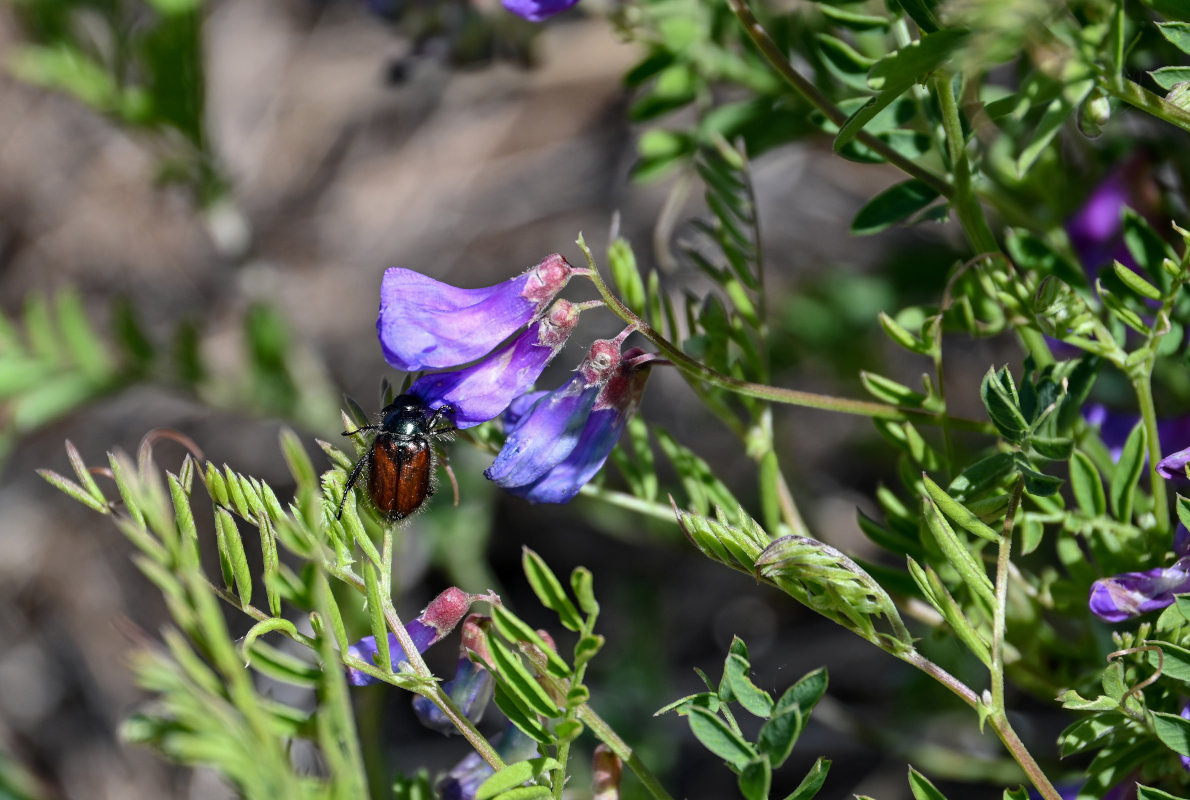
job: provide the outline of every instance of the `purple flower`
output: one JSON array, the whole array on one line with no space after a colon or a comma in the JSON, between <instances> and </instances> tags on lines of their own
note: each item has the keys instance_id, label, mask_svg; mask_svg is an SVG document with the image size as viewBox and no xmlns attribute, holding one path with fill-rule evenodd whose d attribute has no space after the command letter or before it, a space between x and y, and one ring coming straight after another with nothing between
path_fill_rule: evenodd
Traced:
<instances>
[{"instance_id":1,"label":"purple flower","mask_svg":"<svg viewBox=\"0 0 1190 800\"><path fill-rule=\"evenodd\" d=\"M408 392L419 397L433 410L447 404L454 409L454 421L459 428L468 428L499 416L513 400L528 390L565 343L579 320L580 308L563 299L558 299L547 313L506 345L472 366L460 370L426 375L414 382Z\"/></svg>"},{"instance_id":2,"label":"purple flower","mask_svg":"<svg viewBox=\"0 0 1190 800\"><path fill-rule=\"evenodd\" d=\"M405 625L406 631L415 644L419 653L423 653L432 645L448 634L464 618L473 602L484 597L479 595L472 595L452 586L433 599L418 617ZM347 653L373 665L378 651L374 636L367 636L348 647ZM407 660L395 634L388 633L392 671L396 672ZM349 684L363 686L381 682L378 678L349 666L346 670Z\"/></svg>"},{"instance_id":3,"label":"purple flower","mask_svg":"<svg viewBox=\"0 0 1190 800\"><path fill-rule=\"evenodd\" d=\"M1152 611L1167 607L1173 603L1175 594L1190 592L1190 557L1183 557L1171 567L1154 569L1143 572L1124 573L1095 581L1091 588L1089 603L1092 612L1105 621L1118 622Z\"/></svg>"},{"instance_id":4,"label":"purple flower","mask_svg":"<svg viewBox=\"0 0 1190 800\"><path fill-rule=\"evenodd\" d=\"M1128 178L1129 164L1113 171L1097 186L1084 204L1067 222L1065 226L1072 245L1084 268L1093 277L1100 269L1116 260L1131 266L1131 260L1123 239L1122 209L1130 204L1132 193Z\"/></svg>"},{"instance_id":5,"label":"purple flower","mask_svg":"<svg viewBox=\"0 0 1190 800\"><path fill-rule=\"evenodd\" d=\"M386 270L382 282L377 329L386 361L392 366L405 371L456 367L479 359L537 316L566 284L574 270L561 255L551 254L535 267L501 284L479 289L463 289L445 284L408 269L394 268Z\"/></svg>"},{"instance_id":6,"label":"purple flower","mask_svg":"<svg viewBox=\"0 0 1190 800\"><path fill-rule=\"evenodd\" d=\"M503 5L507 10L532 22L540 22L572 7L577 4L578 0L502 0Z\"/></svg>"},{"instance_id":7,"label":"purple flower","mask_svg":"<svg viewBox=\"0 0 1190 800\"><path fill-rule=\"evenodd\" d=\"M1158 462L1157 471L1161 476L1167 479L1186 479L1187 475L1186 468L1190 461L1190 447L1171 454Z\"/></svg>"},{"instance_id":8,"label":"purple flower","mask_svg":"<svg viewBox=\"0 0 1190 800\"><path fill-rule=\"evenodd\" d=\"M482 615L472 614L463 623L459 658L454 679L442 683L442 688L455 704L472 723L479 723L493 694L494 678L482 664L472 660L468 653L474 653L485 663L491 661L484 629L490 625L490 618ZM421 695L415 695L412 702L415 714L424 725L445 735L458 734L458 729L434 702Z\"/></svg>"},{"instance_id":9,"label":"purple flower","mask_svg":"<svg viewBox=\"0 0 1190 800\"><path fill-rule=\"evenodd\" d=\"M619 349L626 333L615 339L597 341L573 378L562 387L541 397L526 411L519 402L507 420L508 434L504 446L485 475L511 493L534 502L566 503L600 470L618 440L624 426L638 406L653 355L635 348L623 353Z\"/></svg>"}]
</instances>

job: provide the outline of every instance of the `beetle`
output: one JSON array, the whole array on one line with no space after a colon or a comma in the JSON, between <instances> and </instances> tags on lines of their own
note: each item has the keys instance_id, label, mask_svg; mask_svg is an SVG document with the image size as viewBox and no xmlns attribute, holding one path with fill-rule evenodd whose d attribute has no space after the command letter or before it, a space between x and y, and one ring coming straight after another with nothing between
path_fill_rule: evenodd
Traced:
<instances>
[{"instance_id":1,"label":"beetle","mask_svg":"<svg viewBox=\"0 0 1190 800\"><path fill-rule=\"evenodd\" d=\"M418 396L402 393L382 410L379 424L363 426L353 431L344 431L342 435L349 436L368 430L378 431L365 453L354 466L347 480L335 519L339 519L347 496L366 468L368 496L376 509L390 520L397 521L415 512L434 494L437 459L434 442L447 437L458 428L450 421L454 409L447 404L433 412Z\"/></svg>"}]
</instances>

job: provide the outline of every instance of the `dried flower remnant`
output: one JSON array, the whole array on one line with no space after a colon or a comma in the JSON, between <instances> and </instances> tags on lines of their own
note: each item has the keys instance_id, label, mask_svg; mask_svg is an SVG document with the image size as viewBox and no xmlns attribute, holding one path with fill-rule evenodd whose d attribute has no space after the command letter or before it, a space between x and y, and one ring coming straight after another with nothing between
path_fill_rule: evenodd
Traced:
<instances>
[{"instance_id":1,"label":"dried flower remnant","mask_svg":"<svg viewBox=\"0 0 1190 800\"><path fill-rule=\"evenodd\" d=\"M574 270L560 254L551 254L531 269L503 283L481 289L463 289L440 282L414 271L402 268L387 269L382 281L377 330L386 361L395 368L407 371L456 367L479 359L540 314L567 283Z\"/></svg>"}]
</instances>

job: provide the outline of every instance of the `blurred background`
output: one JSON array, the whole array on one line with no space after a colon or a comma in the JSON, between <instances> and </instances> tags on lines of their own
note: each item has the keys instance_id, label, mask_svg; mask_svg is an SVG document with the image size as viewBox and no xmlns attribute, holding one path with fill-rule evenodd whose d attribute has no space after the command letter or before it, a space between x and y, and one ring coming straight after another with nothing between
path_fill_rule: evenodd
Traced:
<instances>
[{"instance_id":1,"label":"blurred background","mask_svg":"<svg viewBox=\"0 0 1190 800\"><path fill-rule=\"evenodd\" d=\"M588 6L536 27L493 7L441 4L435 13L402 14L396 3L298 0L217 0L195 12L184 3L54 2L0 3L0 307L7 318L0 341L29 352L9 369L0 406L0 760L0 796L59 798L223 798L232 794L213 774L174 766L119 739L120 722L146 700L126 669L129 651L157 638L168 617L160 596L130 561L131 547L112 524L42 482L36 468L70 472L62 441L70 439L92 466L114 448L133 452L150 429L169 428L188 436L208 460L269 481L283 499L291 481L276 440L283 425L295 428L320 469L330 468L314 438L337 441L342 394L375 411L380 379L401 380L383 361L374 333L381 272L399 264L469 288L496 283L557 251L579 265L579 231L601 259L615 218L642 263L662 265L669 291L701 290L702 278L671 253L671 242L702 209L701 189L673 173L643 184L629 177L638 153L623 76L642 55ZM1011 780L995 742L977 738L966 709L898 663L777 594L701 559L672 525L580 498L567 507L536 507L492 491L480 475L489 457L460 441L450 447L462 497L453 508L448 488L403 529L396 607L410 617L446 585L495 590L526 620L547 625L519 571L521 546L533 547L562 575L581 564L593 570L608 645L593 666L594 705L659 773L676 798L735 797L735 777L694 742L683 720L650 712L702 687L694 667L716 679L733 635L749 644L758 685L778 693L816 666L830 669L830 690L777 782L791 790L819 754L835 760L823 797L907 798L906 765ZM931 225L859 239L847 234L855 210L898 177L892 170L832 158L827 140L767 152L753 165L768 267L779 385L859 396L858 368L872 364L911 384L916 373L869 333L876 313L894 308L963 254L948 225ZM878 558L855 524L855 510L882 480L867 456L880 440L864 419L782 408L776 422L790 480L816 535L855 556ZM381 771L446 770L466 753L466 745L419 728L404 694L375 686L357 693L357 710L371 768ZM754 466L672 371L657 369L641 410L713 466L740 497L753 498ZM587 341L619 331L613 315L592 311L541 383L555 386L581 360ZM143 93L121 92L70 51L81 40L145 79ZM907 733L922 706L948 708L925 734L877 740L874 723L900 719ZM159 465L176 470L185 450L161 439L154 450ZM69 354L38 338L46 325L76 343ZM956 381L959 405L973 414L975 380ZM1055 732L1023 720L1019 729L1052 742ZM982 373L992 354L971 352L972 374ZM585 300L594 294L577 279L565 296ZM1000 796L968 784L952 796ZM444 650L430 664L446 670L456 656ZM640 796L629 777L625 797Z\"/></svg>"}]
</instances>

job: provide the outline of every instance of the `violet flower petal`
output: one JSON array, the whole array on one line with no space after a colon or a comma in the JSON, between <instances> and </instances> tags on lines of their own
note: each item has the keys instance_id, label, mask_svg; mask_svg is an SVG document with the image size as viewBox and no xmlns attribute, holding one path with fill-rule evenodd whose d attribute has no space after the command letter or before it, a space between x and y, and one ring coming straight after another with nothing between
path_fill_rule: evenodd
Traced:
<instances>
[{"instance_id":1,"label":"violet flower petal","mask_svg":"<svg viewBox=\"0 0 1190 800\"><path fill-rule=\"evenodd\" d=\"M1089 600L1090 611L1105 621L1119 622L1152 611L1167 607L1173 603L1175 594L1190 592L1190 559L1181 559L1169 568L1157 568L1143 572L1125 573L1095 581L1091 588Z\"/></svg>"},{"instance_id":2,"label":"violet flower petal","mask_svg":"<svg viewBox=\"0 0 1190 800\"><path fill-rule=\"evenodd\" d=\"M405 630L414 643L419 653L423 653L432 645L448 634L465 616L472 602L481 598L466 593L454 586L435 597L417 618L405 624ZM374 636L366 636L348 647L347 653L373 665L378 649ZM390 632L388 636L392 669L395 673L407 659L395 634ZM364 672L351 667L346 667L348 681L351 685L364 686L380 682L380 680Z\"/></svg>"},{"instance_id":3,"label":"violet flower petal","mask_svg":"<svg viewBox=\"0 0 1190 800\"><path fill-rule=\"evenodd\" d=\"M532 22L540 22L568 9L577 4L578 0L502 0L502 4L507 10Z\"/></svg>"},{"instance_id":4,"label":"violet flower petal","mask_svg":"<svg viewBox=\"0 0 1190 800\"><path fill-rule=\"evenodd\" d=\"M527 391L562 347L578 322L579 308L560 298L554 304L547 315L531 325L513 341L476 364L461 370L425 375L413 383L408 392L420 398L431 408L436 409L448 404L454 411L454 421L458 428L469 428L499 416L515 398Z\"/></svg>"},{"instance_id":5,"label":"violet flower petal","mask_svg":"<svg viewBox=\"0 0 1190 800\"><path fill-rule=\"evenodd\" d=\"M575 375L563 386L538 400L510 431L501 450L493 463L484 473L486 477L505 488L523 486L536 480L567 457L578 443L587 419L601 388L597 385L586 387L584 376L580 373Z\"/></svg>"},{"instance_id":6,"label":"violet flower petal","mask_svg":"<svg viewBox=\"0 0 1190 800\"><path fill-rule=\"evenodd\" d=\"M1170 479L1186 479L1187 476L1186 469L1187 464L1190 464L1190 447L1171 454L1160 461L1157 466L1157 471L1163 478Z\"/></svg>"},{"instance_id":7,"label":"violet flower petal","mask_svg":"<svg viewBox=\"0 0 1190 800\"><path fill-rule=\"evenodd\" d=\"M591 413L573 450L567 457L532 483L522 486L507 487L510 493L534 503L565 503L574 498L585 484L597 474L619 439L627 418L609 408Z\"/></svg>"},{"instance_id":8,"label":"violet flower petal","mask_svg":"<svg viewBox=\"0 0 1190 800\"><path fill-rule=\"evenodd\" d=\"M528 271L503 283L479 289L462 289L435 280L411 270L400 268L387 269L382 281L377 330L386 362L396 368L407 371L453 367L479 359L535 317L567 283L573 270L561 255L553 254Z\"/></svg>"},{"instance_id":9,"label":"violet flower petal","mask_svg":"<svg viewBox=\"0 0 1190 800\"><path fill-rule=\"evenodd\" d=\"M574 498L585 484L597 474L617 443L626 424L638 407L650 365L644 352L634 347L614 360L608 369L612 376L605 382L585 423L579 440L568 456L547 470L531 483L520 486L505 487L513 494L536 503L565 503Z\"/></svg>"}]
</instances>

